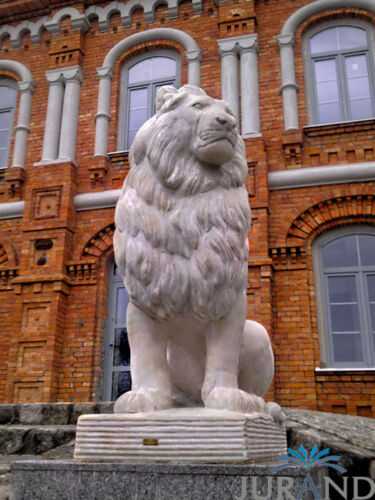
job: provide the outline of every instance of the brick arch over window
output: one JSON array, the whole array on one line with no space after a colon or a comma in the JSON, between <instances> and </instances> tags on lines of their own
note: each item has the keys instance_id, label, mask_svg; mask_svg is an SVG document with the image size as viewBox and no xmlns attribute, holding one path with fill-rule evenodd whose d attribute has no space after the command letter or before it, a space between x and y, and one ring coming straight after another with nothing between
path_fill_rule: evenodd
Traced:
<instances>
[{"instance_id":1,"label":"brick arch over window","mask_svg":"<svg viewBox=\"0 0 375 500\"><path fill-rule=\"evenodd\" d=\"M103 66L97 70L100 81L99 85L98 104L96 119L95 156L103 156L107 155L109 122L111 118L110 110L112 73L115 64L122 55L134 46L153 41L169 40L177 42L185 48L188 62L188 83L196 85L200 85L200 49L196 41L188 34L183 31L171 28L156 28L136 33L125 38L115 45L106 55L103 62Z\"/></svg>"},{"instance_id":2,"label":"brick arch over window","mask_svg":"<svg viewBox=\"0 0 375 500\"><path fill-rule=\"evenodd\" d=\"M86 257L90 256L98 258L108 251L113 245L113 236L115 229L114 223L111 223L99 231L86 242L88 243L85 244L81 254L82 257Z\"/></svg>"},{"instance_id":3,"label":"brick arch over window","mask_svg":"<svg viewBox=\"0 0 375 500\"><path fill-rule=\"evenodd\" d=\"M284 116L284 126L285 130L299 129L297 90L298 91L296 80L294 45L295 34L299 26L312 17L322 12L326 12L342 8L359 8L370 12L375 13L375 2L372 0L317 0L302 7L293 13L286 21L278 38L280 48L282 83L281 89L283 102Z\"/></svg>"},{"instance_id":4,"label":"brick arch over window","mask_svg":"<svg viewBox=\"0 0 375 500\"><path fill-rule=\"evenodd\" d=\"M362 223L366 221L371 222L375 224L375 194L364 194L362 195L350 195L337 197L322 201L310 207L294 219L288 230L286 238L286 247L303 247L306 241L318 232L332 222L334 223L341 219L346 219L354 222L357 220Z\"/></svg>"},{"instance_id":5,"label":"brick arch over window","mask_svg":"<svg viewBox=\"0 0 375 500\"><path fill-rule=\"evenodd\" d=\"M4 242L0 242L0 266L11 268L16 267L18 264L18 257L17 253L15 249L11 243L6 242L2 241Z\"/></svg>"}]
</instances>

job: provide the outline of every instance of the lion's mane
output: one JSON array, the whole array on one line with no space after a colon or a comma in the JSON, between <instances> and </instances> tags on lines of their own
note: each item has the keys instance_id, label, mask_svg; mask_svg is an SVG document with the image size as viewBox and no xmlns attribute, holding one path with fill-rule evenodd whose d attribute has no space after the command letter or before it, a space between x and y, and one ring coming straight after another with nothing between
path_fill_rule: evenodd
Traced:
<instances>
[{"instance_id":1,"label":"lion's mane","mask_svg":"<svg viewBox=\"0 0 375 500\"><path fill-rule=\"evenodd\" d=\"M191 151L190 145L194 139L195 130L184 120L184 103L189 92L185 90L173 104L163 106L159 112L142 127L130 151L130 172L124 184L116 210L115 255L119 269L122 274L132 302L152 317L162 319L188 314L203 320L216 320L226 316L241 293L247 288L248 246L247 239L250 222L250 212L247 192L244 184L247 173L243 141L238 137L235 154L232 160L218 168L210 168L202 164Z\"/></svg>"}]
</instances>

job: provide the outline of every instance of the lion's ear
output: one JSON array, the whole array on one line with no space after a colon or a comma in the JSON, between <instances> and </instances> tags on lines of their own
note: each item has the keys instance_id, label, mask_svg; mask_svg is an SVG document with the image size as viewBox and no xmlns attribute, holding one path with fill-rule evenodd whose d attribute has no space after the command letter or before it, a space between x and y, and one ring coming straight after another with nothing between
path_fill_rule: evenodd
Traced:
<instances>
[{"instance_id":1,"label":"lion's ear","mask_svg":"<svg viewBox=\"0 0 375 500\"><path fill-rule=\"evenodd\" d=\"M178 88L177 90L174 86L168 85L160 87L157 91L155 107L156 107L156 112L158 112L164 105L165 104L178 93Z\"/></svg>"}]
</instances>

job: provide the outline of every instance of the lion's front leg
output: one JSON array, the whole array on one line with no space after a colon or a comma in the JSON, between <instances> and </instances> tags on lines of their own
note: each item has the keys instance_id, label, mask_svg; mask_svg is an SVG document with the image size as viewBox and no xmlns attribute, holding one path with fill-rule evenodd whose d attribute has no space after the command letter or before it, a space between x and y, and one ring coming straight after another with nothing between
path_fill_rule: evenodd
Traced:
<instances>
[{"instance_id":1,"label":"lion's front leg","mask_svg":"<svg viewBox=\"0 0 375 500\"><path fill-rule=\"evenodd\" d=\"M114 408L114 413L132 413L154 411L173 407L172 394L172 387L167 359L167 345L168 339L165 325L151 318L133 304L129 304L127 325L131 354L132 391L125 393L117 399Z\"/></svg>"},{"instance_id":2,"label":"lion's front leg","mask_svg":"<svg viewBox=\"0 0 375 500\"><path fill-rule=\"evenodd\" d=\"M202 390L202 398L206 407L217 409L223 409L245 413L256 411L264 411L264 400L253 394L240 390L238 386L239 364L240 353L243 340L243 335L246 316L246 297L242 296L227 317L219 321L211 323L206 333L207 353L205 378Z\"/></svg>"}]
</instances>

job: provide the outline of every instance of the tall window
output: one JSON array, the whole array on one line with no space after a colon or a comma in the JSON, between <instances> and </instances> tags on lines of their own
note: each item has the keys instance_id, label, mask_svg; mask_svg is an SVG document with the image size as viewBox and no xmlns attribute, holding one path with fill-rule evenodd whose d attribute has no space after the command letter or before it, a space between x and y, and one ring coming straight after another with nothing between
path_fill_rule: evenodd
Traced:
<instances>
[{"instance_id":1,"label":"tall window","mask_svg":"<svg viewBox=\"0 0 375 500\"><path fill-rule=\"evenodd\" d=\"M368 25L347 25L343 24L324 28L307 38L307 52L309 71L307 80L310 85L310 111L313 123L332 123L341 121L365 119L375 116L374 67L374 56L372 30Z\"/></svg>"},{"instance_id":2,"label":"tall window","mask_svg":"<svg viewBox=\"0 0 375 500\"><path fill-rule=\"evenodd\" d=\"M6 168L8 164L9 152L9 148L11 139L13 122L16 104L17 91L16 82L6 78L0 78L0 169Z\"/></svg>"},{"instance_id":3,"label":"tall window","mask_svg":"<svg viewBox=\"0 0 375 500\"><path fill-rule=\"evenodd\" d=\"M177 85L178 75L178 63L176 54L171 51L159 51L151 54L143 55L128 62L123 67L121 81L121 109L118 149L129 149L136 133L143 123L155 113L155 98L158 87L165 85Z\"/></svg>"},{"instance_id":4,"label":"tall window","mask_svg":"<svg viewBox=\"0 0 375 500\"><path fill-rule=\"evenodd\" d=\"M316 267L319 271L318 288L318 294L321 316L321 325L326 362L329 366L340 367L375 367L375 230L370 227L359 227L335 231L319 238L315 246Z\"/></svg>"}]
</instances>

